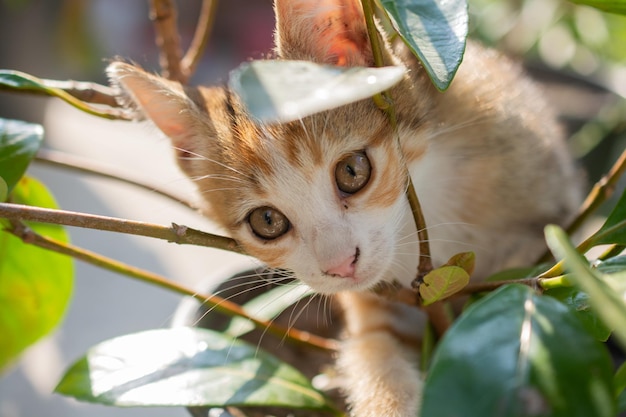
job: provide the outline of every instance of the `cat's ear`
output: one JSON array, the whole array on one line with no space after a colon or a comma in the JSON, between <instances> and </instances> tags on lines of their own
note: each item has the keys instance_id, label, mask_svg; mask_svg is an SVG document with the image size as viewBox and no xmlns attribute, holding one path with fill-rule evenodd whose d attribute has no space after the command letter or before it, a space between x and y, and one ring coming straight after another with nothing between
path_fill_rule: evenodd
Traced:
<instances>
[{"instance_id":1,"label":"cat's ear","mask_svg":"<svg viewBox=\"0 0 626 417\"><path fill-rule=\"evenodd\" d=\"M373 66L373 57L362 8L360 0L275 0L276 28L275 34L277 54L284 59L291 59L308 60L320 63L344 66Z\"/></svg>"},{"instance_id":2,"label":"cat's ear","mask_svg":"<svg viewBox=\"0 0 626 417\"><path fill-rule=\"evenodd\" d=\"M175 146L180 146L185 142L184 138L189 133L190 117L189 110L196 105L184 94L180 84L149 74L140 68L123 62L113 62L106 70L112 85L119 87L121 91L120 99L126 107L138 110L138 118L142 116L152 120L159 129L174 141Z\"/></svg>"}]
</instances>

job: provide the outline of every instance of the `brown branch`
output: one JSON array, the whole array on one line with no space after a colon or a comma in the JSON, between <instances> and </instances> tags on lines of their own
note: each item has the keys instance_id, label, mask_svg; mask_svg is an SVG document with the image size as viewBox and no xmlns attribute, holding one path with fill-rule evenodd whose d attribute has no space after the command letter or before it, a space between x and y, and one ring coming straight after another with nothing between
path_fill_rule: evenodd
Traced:
<instances>
[{"instance_id":1,"label":"brown branch","mask_svg":"<svg viewBox=\"0 0 626 417\"><path fill-rule=\"evenodd\" d=\"M181 62L182 72L187 78L187 81L192 76L195 71L205 49L209 41L210 34L215 18L217 8L218 0L203 0L202 6L195 33L189 48L186 53Z\"/></svg>"},{"instance_id":2,"label":"brown branch","mask_svg":"<svg viewBox=\"0 0 626 417\"><path fill-rule=\"evenodd\" d=\"M156 184L151 184L139 179L135 179L129 178L130 173L117 170L113 167L98 163L92 160L63 152L46 149L40 149L34 159L39 163L87 174L122 182L139 187L152 193L162 196L187 207L194 210L197 208L192 203L161 188Z\"/></svg>"},{"instance_id":3,"label":"brown branch","mask_svg":"<svg viewBox=\"0 0 626 417\"><path fill-rule=\"evenodd\" d=\"M212 294L204 295L159 275L123 263L84 249L73 246L38 234L20 221L12 221L10 226L6 231L18 237L26 243L69 256L110 271L128 276L150 284L158 286L195 299L204 304L208 304L213 309L224 314L242 317L249 320L258 327L267 329L267 331L281 338L285 337L295 342L301 343L327 350L337 350L337 341L330 339L326 339L310 333L292 328L284 328L271 322L252 317L239 305L233 302Z\"/></svg>"},{"instance_id":4,"label":"brown branch","mask_svg":"<svg viewBox=\"0 0 626 417\"><path fill-rule=\"evenodd\" d=\"M166 78L186 84L187 78L183 73L181 67L182 50L180 44L180 38L177 26L177 10L174 1L170 0L150 0L150 20L153 22L155 30L155 42L160 51L160 63L162 70L162 75Z\"/></svg>"},{"instance_id":5,"label":"brown branch","mask_svg":"<svg viewBox=\"0 0 626 417\"><path fill-rule=\"evenodd\" d=\"M588 218L595 211L614 193L617 183L626 170L626 151L625 149L606 175L605 175L595 184L580 208L575 220L570 224L566 231L570 235L580 227Z\"/></svg>"},{"instance_id":6,"label":"brown branch","mask_svg":"<svg viewBox=\"0 0 626 417\"><path fill-rule=\"evenodd\" d=\"M619 180L626 171L626 151L625 149L606 175L596 182L579 209L578 213L572 223L567 227L566 231L570 236L581 227L584 223L607 199L611 197ZM552 258L550 251L546 251L536 263L546 262Z\"/></svg>"},{"instance_id":7,"label":"brown branch","mask_svg":"<svg viewBox=\"0 0 626 417\"><path fill-rule=\"evenodd\" d=\"M243 249L239 246L235 240L226 237L215 235L172 223L170 227L110 217L61 210L57 210L9 203L0 203L0 218L57 224L115 232L161 239L180 244L190 244L226 250L238 253L244 253Z\"/></svg>"}]
</instances>

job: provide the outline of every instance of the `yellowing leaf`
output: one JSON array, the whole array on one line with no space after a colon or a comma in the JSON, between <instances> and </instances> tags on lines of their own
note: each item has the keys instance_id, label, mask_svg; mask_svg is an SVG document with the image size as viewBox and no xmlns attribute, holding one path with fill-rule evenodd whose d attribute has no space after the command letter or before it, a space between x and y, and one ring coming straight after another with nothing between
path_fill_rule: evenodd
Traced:
<instances>
[{"instance_id":1,"label":"yellowing leaf","mask_svg":"<svg viewBox=\"0 0 626 417\"><path fill-rule=\"evenodd\" d=\"M463 252L454 255L449 259L446 265L451 266L456 266L460 267L467 272L470 277L474 270L475 266L475 256L474 252Z\"/></svg>"},{"instance_id":2,"label":"yellowing leaf","mask_svg":"<svg viewBox=\"0 0 626 417\"><path fill-rule=\"evenodd\" d=\"M447 265L436 269L427 274L419 288L419 293L423 301L423 305L429 305L433 303L456 293L465 287L469 282L469 274L462 268L458 266L451 266Z\"/></svg>"}]
</instances>

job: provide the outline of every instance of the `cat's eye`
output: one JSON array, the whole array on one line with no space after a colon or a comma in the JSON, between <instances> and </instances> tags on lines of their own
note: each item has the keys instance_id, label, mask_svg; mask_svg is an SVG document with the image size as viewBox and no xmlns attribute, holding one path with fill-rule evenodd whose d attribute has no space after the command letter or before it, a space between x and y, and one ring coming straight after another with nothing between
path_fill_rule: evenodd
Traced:
<instances>
[{"instance_id":1,"label":"cat's eye","mask_svg":"<svg viewBox=\"0 0 626 417\"><path fill-rule=\"evenodd\" d=\"M289 230L290 224L286 216L279 211L269 206L264 206L255 209L249 214L248 221L254 233L259 237L266 240L273 240L285 234Z\"/></svg>"},{"instance_id":2,"label":"cat's eye","mask_svg":"<svg viewBox=\"0 0 626 417\"><path fill-rule=\"evenodd\" d=\"M340 161L335 168L335 180L340 191L349 194L353 194L361 190L369 181L371 174L371 165L366 153L363 151L350 154Z\"/></svg>"}]
</instances>

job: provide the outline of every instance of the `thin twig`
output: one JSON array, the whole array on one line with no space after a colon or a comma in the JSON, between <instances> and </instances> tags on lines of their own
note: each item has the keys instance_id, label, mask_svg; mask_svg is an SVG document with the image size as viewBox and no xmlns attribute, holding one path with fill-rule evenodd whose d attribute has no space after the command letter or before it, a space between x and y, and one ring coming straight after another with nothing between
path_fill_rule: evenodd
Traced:
<instances>
[{"instance_id":1,"label":"thin twig","mask_svg":"<svg viewBox=\"0 0 626 417\"><path fill-rule=\"evenodd\" d=\"M131 179L129 173L117 170L113 167L99 163L95 161L75 155L63 152L46 149L40 149L34 159L39 163L87 174L122 182L128 184L136 186L155 194L162 196L187 207L193 210L198 209L191 202L164 189L155 184L151 184L141 179Z\"/></svg>"},{"instance_id":2,"label":"thin twig","mask_svg":"<svg viewBox=\"0 0 626 417\"><path fill-rule=\"evenodd\" d=\"M570 236L581 227L584 223L607 199L611 197L619 180L626 171L626 151L625 149L606 175L596 182L579 209L578 213L572 223L567 227L566 231ZM549 261L552 257L550 252L546 251L536 263L541 263Z\"/></svg>"},{"instance_id":3,"label":"thin twig","mask_svg":"<svg viewBox=\"0 0 626 417\"><path fill-rule=\"evenodd\" d=\"M189 244L226 250L244 254L243 250L235 240L225 237L204 232L173 223L169 226L165 226L110 217L61 210L57 210L10 203L0 203L0 218L57 224L129 234L161 239L180 244Z\"/></svg>"},{"instance_id":4,"label":"thin twig","mask_svg":"<svg viewBox=\"0 0 626 417\"><path fill-rule=\"evenodd\" d=\"M192 297L202 303L208 305L213 309L224 314L242 317L249 320L257 326L281 338L285 337L293 341L326 350L336 350L338 344L335 340L323 338L310 333L291 328L284 328L271 322L252 317L238 304L215 295L200 294L193 290L159 275L120 262L81 248L58 241L38 234L20 221L11 221L11 227L5 230L20 238L26 243L69 256L110 271L122 274L156 286L170 290L183 295Z\"/></svg>"},{"instance_id":5,"label":"thin twig","mask_svg":"<svg viewBox=\"0 0 626 417\"><path fill-rule=\"evenodd\" d=\"M578 230L587 219L594 212L612 195L619 180L626 170L626 150L624 150L607 174L602 177L594 186L580 208L578 214L575 219L566 230L569 235Z\"/></svg>"},{"instance_id":6,"label":"thin twig","mask_svg":"<svg viewBox=\"0 0 626 417\"><path fill-rule=\"evenodd\" d=\"M170 0L150 0L150 19L153 23L155 30L155 42L160 51L160 63L162 70L162 75L166 78L186 84L187 80L181 69L181 60L182 56L179 33L177 27L177 10L174 1Z\"/></svg>"},{"instance_id":7,"label":"thin twig","mask_svg":"<svg viewBox=\"0 0 626 417\"><path fill-rule=\"evenodd\" d=\"M422 282L424 276L433 269L429 242L428 231L419 200L414 188L410 173L407 166L406 172L408 183L406 194L413 216L419 239L419 261L416 276L413 282L413 286L416 291L414 304L419 305L419 294L417 290ZM375 24L372 0L361 0L375 67L381 67L385 65L384 56L378 31ZM424 308L438 335L442 336L451 325L448 315L445 310L445 305L439 301L429 306ZM397 119L393 100L389 92L386 91L375 96L374 100L378 107L386 112L393 130L397 131Z\"/></svg>"},{"instance_id":8,"label":"thin twig","mask_svg":"<svg viewBox=\"0 0 626 417\"><path fill-rule=\"evenodd\" d=\"M202 6L195 33L189 48L186 53L181 62L181 70L188 80L194 73L205 49L209 41L211 29L215 20L218 0L203 0Z\"/></svg>"}]
</instances>

